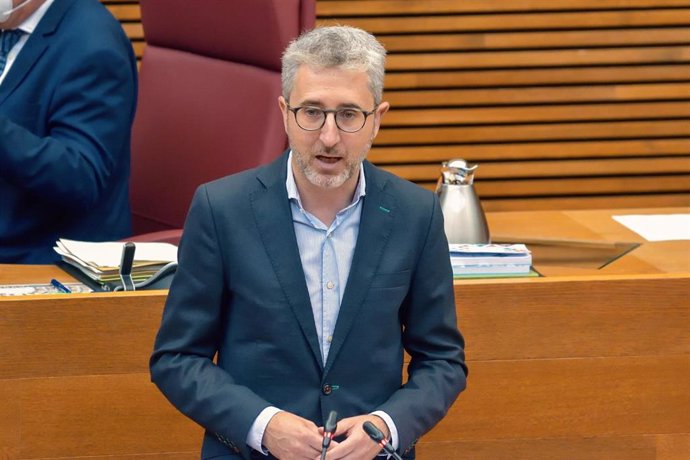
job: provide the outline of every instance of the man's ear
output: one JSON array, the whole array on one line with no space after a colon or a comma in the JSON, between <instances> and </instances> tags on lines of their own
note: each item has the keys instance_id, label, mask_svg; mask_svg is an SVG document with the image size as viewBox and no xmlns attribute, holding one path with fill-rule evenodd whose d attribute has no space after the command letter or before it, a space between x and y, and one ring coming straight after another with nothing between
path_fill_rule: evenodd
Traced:
<instances>
[{"instance_id":1,"label":"man's ear","mask_svg":"<svg viewBox=\"0 0 690 460\"><path fill-rule=\"evenodd\" d=\"M381 120L384 114L389 110L390 106L389 102L382 101L378 106L374 114L374 128L373 137L377 136L380 126Z\"/></svg>"},{"instance_id":2,"label":"man's ear","mask_svg":"<svg viewBox=\"0 0 690 460\"><path fill-rule=\"evenodd\" d=\"M288 104L284 97L282 95L278 97L279 110L280 109L283 119L284 124L284 128L287 134L288 112L289 114L289 112L287 108Z\"/></svg>"}]
</instances>

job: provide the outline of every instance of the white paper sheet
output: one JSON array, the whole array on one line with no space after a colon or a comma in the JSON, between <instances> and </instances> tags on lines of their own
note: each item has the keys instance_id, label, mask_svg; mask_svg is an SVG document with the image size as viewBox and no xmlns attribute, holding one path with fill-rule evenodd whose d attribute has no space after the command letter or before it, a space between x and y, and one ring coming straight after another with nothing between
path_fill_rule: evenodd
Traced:
<instances>
[{"instance_id":1,"label":"white paper sheet","mask_svg":"<svg viewBox=\"0 0 690 460\"><path fill-rule=\"evenodd\" d=\"M58 247L53 249L61 255L70 254L78 259L78 262L82 265L94 267L98 268L103 267L119 267L122 256L122 252L123 242L91 242L70 240L62 238L57 243ZM165 263L177 261L177 246L168 243L154 242L146 242L142 243L136 243L136 248L133 262L156 261Z\"/></svg>"},{"instance_id":2,"label":"white paper sheet","mask_svg":"<svg viewBox=\"0 0 690 460\"><path fill-rule=\"evenodd\" d=\"M620 223L649 241L688 240L690 240L690 214L666 214L664 215L627 215L613 216L613 219Z\"/></svg>"}]
</instances>

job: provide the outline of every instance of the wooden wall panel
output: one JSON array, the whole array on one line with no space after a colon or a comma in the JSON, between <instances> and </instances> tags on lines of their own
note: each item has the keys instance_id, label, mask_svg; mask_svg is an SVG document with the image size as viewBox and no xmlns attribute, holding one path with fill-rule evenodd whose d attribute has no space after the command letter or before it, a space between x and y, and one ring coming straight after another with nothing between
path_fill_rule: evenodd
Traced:
<instances>
[{"instance_id":1,"label":"wooden wall panel","mask_svg":"<svg viewBox=\"0 0 690 460\"><path fill-rule=\"evenodd\" d=\"M506 2L502 0L461 0L365 0L356 1L346 0L319 0L319 13L326 15L351 15L366 12L372 15L387 15L394 11L403 14L415 14L422 15L431 13L440 14L502 12L544 10L558 11L579 10L603 10L615 8L625 5L630 8L640 8L640 9L661 7L668 8L689 6L688 0L624 0L620 1L574 0L534 0L515 2Z\"/></svg>"},{"instance_id":2,"label":"wooden wall panel","mask_svg":"<svg viewBox=\"0 0 690 460\"><path fill-rule=\"evenodd\" d=\"M464 87L486 87L508 85L519 87L526 86L538 86L537 90L548 87L552 82L559 82L559 86L576 84L597 85L602 83L657 82L661 75L669 82L686 81L690 75L690 66L656 64L654 65L639 65L626 67L625 72L613 73L609 67L578 68L576 72L572 69L560 68L517 68L508 70L498 69L484 69L480 72L473 71L455 70L418 71L413 69L403 73L388 73L386 77L386 90L426 88L452 89L453 85L457 85L457 80L462 80Z\"/></svg>"},{"instance_id":3,"label":"wooden wall panel","mask_svg":"<svg viewBox=\"0 0 690 460\"><path fill-rule=\"evenodd\" d=\"M371 160L394 173L433 189L443 160L457 157L481 164L476 176L476 188L486 210L573 208L602 207L614 202L621 206L681 204L690 204L690 147L690 117L687 107L690 101L690 2L657 0L501 1L497 0L449 1L351 1L319 0L317 11L320 24L342 23L358 26L377 34L389 51L385 98L392 103L392 110L384 119L384 127L370 155ZM663 153L672 143L676 145L676 162ZM644 169L659 157L666 157L654 172Z\"/></svg>"},{"instance_id":4,"label":"wooden wall panel","mask_svg":"<svg viewBox=\"0 0 690 460\"><path fill-rule=\"evenodd\" d=\"M477 190L486 210L584 208L650 206L690 205L690 147L690 0L524 0L509 2L498 0L317 0L317 24L351 24L375 33L389 50L385 99L392 103L392 110L384 119L384 127L369 157L374 163L432 190L440 173L440 162L455 157L481 164L476 176ZM140 58L145 45L137 0L102 0L121 22ZM671 143L678 160L646 172L642 165L668 155ZM600 162L591 162L587 172L579 168L577 176L565 158L577 159L583 165L591 160L594 149ZM596 179L565 187L556 187L564 175Z\"/></svg>"},{"instance_id":5,"label":"wooden wall panel","mask_svg":"<svg viewBox=\"0 0 690 460\"><path fill-rule=\"evenodd\" d=\"M610 207L616 208L655 207L662 205L670 206L687 206L688 198L686 194L647 194L604 195L557 197L547 197L537 196L510 198L491 199L490 204L492 211L515 211L520 209L543 210L566 209L602 209Z\"/></svg>"}]
</instances>

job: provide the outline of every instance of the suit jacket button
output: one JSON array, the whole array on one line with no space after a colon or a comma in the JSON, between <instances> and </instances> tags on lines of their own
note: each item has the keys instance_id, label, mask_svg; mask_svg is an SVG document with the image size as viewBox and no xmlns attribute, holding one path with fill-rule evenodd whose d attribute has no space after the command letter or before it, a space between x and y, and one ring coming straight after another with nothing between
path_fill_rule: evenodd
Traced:
<instances>
[{"instance_id":1,"label":"suit jacket button","mask_svg":"<svg viewBox=\"0 0 690 460\"><path fill-rule=\"evenodd\" d=\"M322 388L322 393L325 395L330 395L332 392L332 386L329 384L324 384Z\"/></svg>"}]
</instances>

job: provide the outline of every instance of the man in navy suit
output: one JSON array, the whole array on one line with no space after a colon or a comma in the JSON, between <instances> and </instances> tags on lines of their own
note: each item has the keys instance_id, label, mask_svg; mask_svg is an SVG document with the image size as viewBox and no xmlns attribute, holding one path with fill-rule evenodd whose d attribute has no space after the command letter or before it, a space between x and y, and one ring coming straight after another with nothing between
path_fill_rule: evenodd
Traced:
<instances>
[{"instance_id":1,"label":"man in navy suit","mask_svg":"<svg viewBox=\"0 0 690 460\"><path fill-rule=\"evenodd\" d=\"M283 95L278 99L291 149L272 164L224 178L199 187L190 208L179 253L179 268L171 287L150 364L152 379L174 406L206 429L201 458L241 458L320 459L324 421L332 410L339 416L335 438L327 452L327 459L372 459L381 449L361 428L370 420L405 458L414 458L414 443L443 417L467 382L463 340L457 328L451 268L440 206L434 194L373 166L365 159L389 104L382 101L385 51L372 35L352 27L325 27L303 34L283 53ZM411 356L405 380L404 352Z\"/></svg>"},{"instance_id":2,"label":"man in navy suit","mask_svg":"<svg viewBox=\"0 0 690 460\"><path fill-rule=\"evenodd\" d=\"M130 132L136 104L137 68L131 45L117 20L96 0L0 0L0 24L2 43L10 54L0 56L3 69L0 73L0 263L51 263L59 258L51 248L59 237L89 240L115 240L127 236L131 231L128 186L130 166Z\"/></svg>"}]
</instances>

